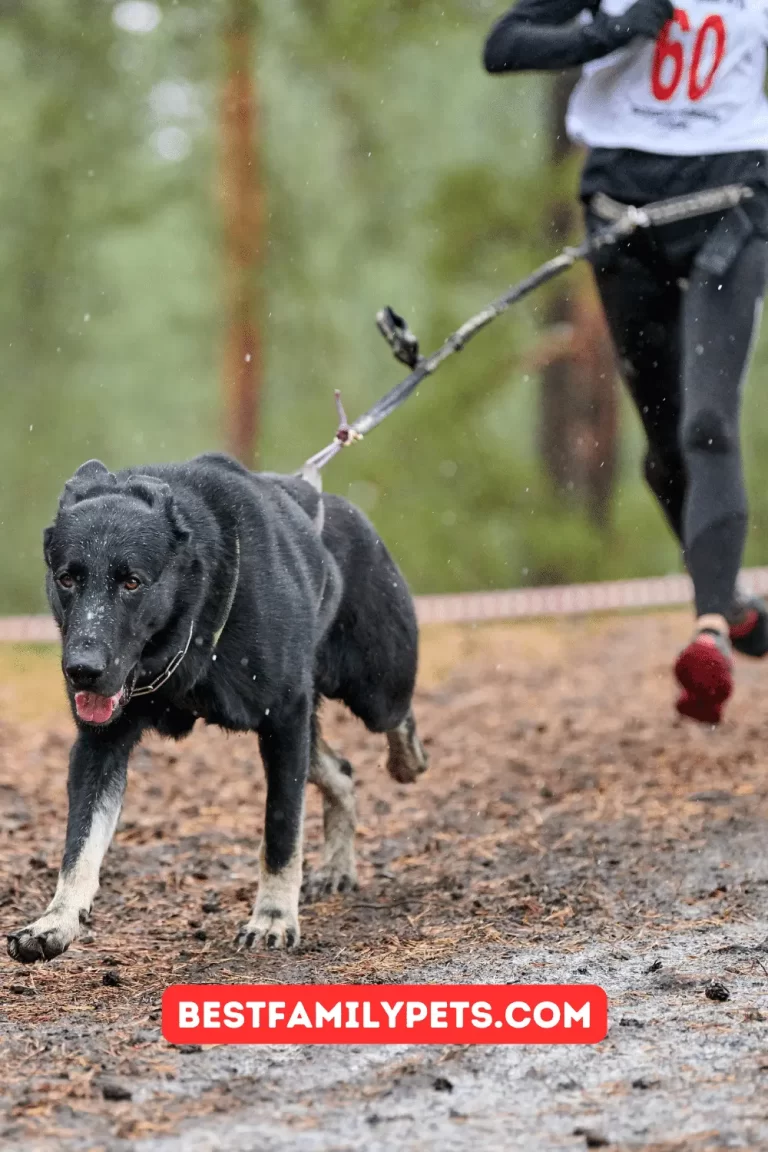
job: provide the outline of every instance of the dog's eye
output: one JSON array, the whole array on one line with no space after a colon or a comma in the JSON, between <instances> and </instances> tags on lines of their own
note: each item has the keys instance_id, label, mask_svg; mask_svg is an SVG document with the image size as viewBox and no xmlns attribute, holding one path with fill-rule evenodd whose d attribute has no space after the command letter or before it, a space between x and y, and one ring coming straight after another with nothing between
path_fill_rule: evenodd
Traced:
<instances>
[{"instance_id":1,"label":"dog's eye","mask_svg":"<svg viewBox=\"0 0 768 1152\"><path fill-rule=\"evenodd\" d=\"M60 587L66 590L69 590L73 588L75 583L74 579L71 574L65 571L57 575L56 580Z\"/></svg>"},{"instance_id":2,"label":"dog's eye","mask_svg":"<svg viewBox=\"0 0 768 1152\"><path fill-rule=\"evenodd\" d=\"M122 582L123 589L129 592L135 591L141 586L141 582L137 576L131 576Z\"/></svg>"}]
</instances>

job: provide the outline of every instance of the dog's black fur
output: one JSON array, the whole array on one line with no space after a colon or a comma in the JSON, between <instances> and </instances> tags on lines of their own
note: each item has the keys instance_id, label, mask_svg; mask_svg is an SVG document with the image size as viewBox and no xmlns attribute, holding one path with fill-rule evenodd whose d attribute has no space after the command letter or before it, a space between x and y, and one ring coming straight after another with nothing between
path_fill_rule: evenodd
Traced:
<instances>
[{"instance_id":1,"label":"dog's black fur","mask_svg":"<svg viewBox=\"0 0 768 1152\"><path fill-rule=\"evenodd\" d=\"M188 734L198 717L228 729L258 732L267 780L267 802L258 899L240 942L288 948L298 941L297 902L301 871L301 831L305 783L312 778L324 792L326 819L326 869L320 876L321 890L337 890L355 884L353 853L354 811L349 768L321 739L315 713L321 696L343 701L372 731L389 734L389 768L399 780L413 779L426 765L410 712L417 662L417 629L412 601L404 579L368 520L345 499L319 492L302 478L252 473L227 456L210 453L183 464L133 468L112 475L98 460L83 465L65 486L55 523L44 535L48 598L61 632L65 680L79 732L71 754L67 839L58 888L48 911L33 924L9 936L9 953L22 963L51 958L69 946L98 886L98 870L118 816L130 752L148 728L175 739ZM107 722L87 722L78 715L77 692L119 701ZM150 694L131 696L131 691L153 684L188 644L186 654L167 681Z\"/></svg>"}]
</instances>

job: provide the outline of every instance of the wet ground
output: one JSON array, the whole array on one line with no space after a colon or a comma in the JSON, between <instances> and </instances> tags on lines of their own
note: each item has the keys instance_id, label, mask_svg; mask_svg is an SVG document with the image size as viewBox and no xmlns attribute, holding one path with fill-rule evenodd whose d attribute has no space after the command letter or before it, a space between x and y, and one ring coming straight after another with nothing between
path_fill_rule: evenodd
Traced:
<instances>
[{"instance_id":1,"label":"wet ground","mask_svg":"<svg viewBox=\"0 0 768 1152\"><path fill-rule=\"evenodd\" d=\"M0 1146L32 1149L249 1150L583 1149L768 1149L768 870L768 667L740 660L737 693L722 729L712 733L674 719L669 663L688 626L684 613L427 631L416 713L431 756L430 771L413 786L395 785L385 773L383 744L333 706L326 709L326 738L353 761L357 773L361 891L304 908L302 947L293 955L239 956L231 943L253 896L264 794L255 740L200 730L181 746L153 741L136 754L124 811L86 938L45 968L26 969L0 959ZM434 1047L173 1049L159 1037L159 1003L168 982L369 982L583 982L603 984L611 1000L609 1036L595 1048ZM52 893L63 838L66 758L71 735L52 656L0 649L0 908L4 928L16 928L38 914ZM317 860L321 836L319 800L310 795L306 859ZM712 979L726 985L728 1000L710 1000L704 992Z\"/></svg>"}]
</instances>

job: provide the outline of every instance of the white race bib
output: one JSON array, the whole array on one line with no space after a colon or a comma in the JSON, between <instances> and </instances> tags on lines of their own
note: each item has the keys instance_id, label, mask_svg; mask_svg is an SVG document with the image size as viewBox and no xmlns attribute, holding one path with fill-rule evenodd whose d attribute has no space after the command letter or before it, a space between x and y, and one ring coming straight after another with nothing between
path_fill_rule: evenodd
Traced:
<instances>
[{"instance_id":1,"label":"white race bib","mask_svg":"<svg viewBox=\"0 0 768 1152\"><path fill-rule=\"evenodd\" d=\"M566 123L571 140L593 147L626 148L671 155L698 155L768 149L768 102L764 93L768 28L768 0L680 0L673 19L661 30L655 42L639 38L608 56L585 65L570 102ZM605 0L601 7L609 16L623 13L632 0Z\"/></svg>"}]
</instances>

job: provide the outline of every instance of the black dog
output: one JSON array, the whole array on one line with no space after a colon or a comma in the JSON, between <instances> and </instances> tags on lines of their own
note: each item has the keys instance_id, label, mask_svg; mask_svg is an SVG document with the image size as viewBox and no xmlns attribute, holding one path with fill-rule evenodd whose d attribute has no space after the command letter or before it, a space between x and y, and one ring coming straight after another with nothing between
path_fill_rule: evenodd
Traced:
<instances>
[{"instance_id":1,"label":"black dog","mask_svg":"<svg viewBox=\"0 0 768 1152\"><path fill-rule=\"evenodd\" d=\"M44 534L48 597L62 635L64 676L79 732L71 754L68 784L69 814L65 851L55 896L42 917L7 938L10 956L24 963L53 958L73 942L97 892L100 866L116 826L125 787L129 754L147 728L177 739L189 733L198 717L227 729L257 731L267 779L266 813L258 892L252 914L237 938L243 946L291 947L299 941L298 906L302 875L302 826L305 785L309 778L324 796L325 863L313 886L330 893L356 885L353 843L355 816L351 768L322 741L315 713L321 697L341 699L370 730L388 734L390 773L402 782L414 779L427 765L410 710L417 661L417 626L407 584L371 525L353 505L334 495L321 495L306 479L251 473L228 457L211 453L184 464L131 469L113 475L98 460L85 463L65 486L55 523Z\"/></svg>"}]
</instances>

